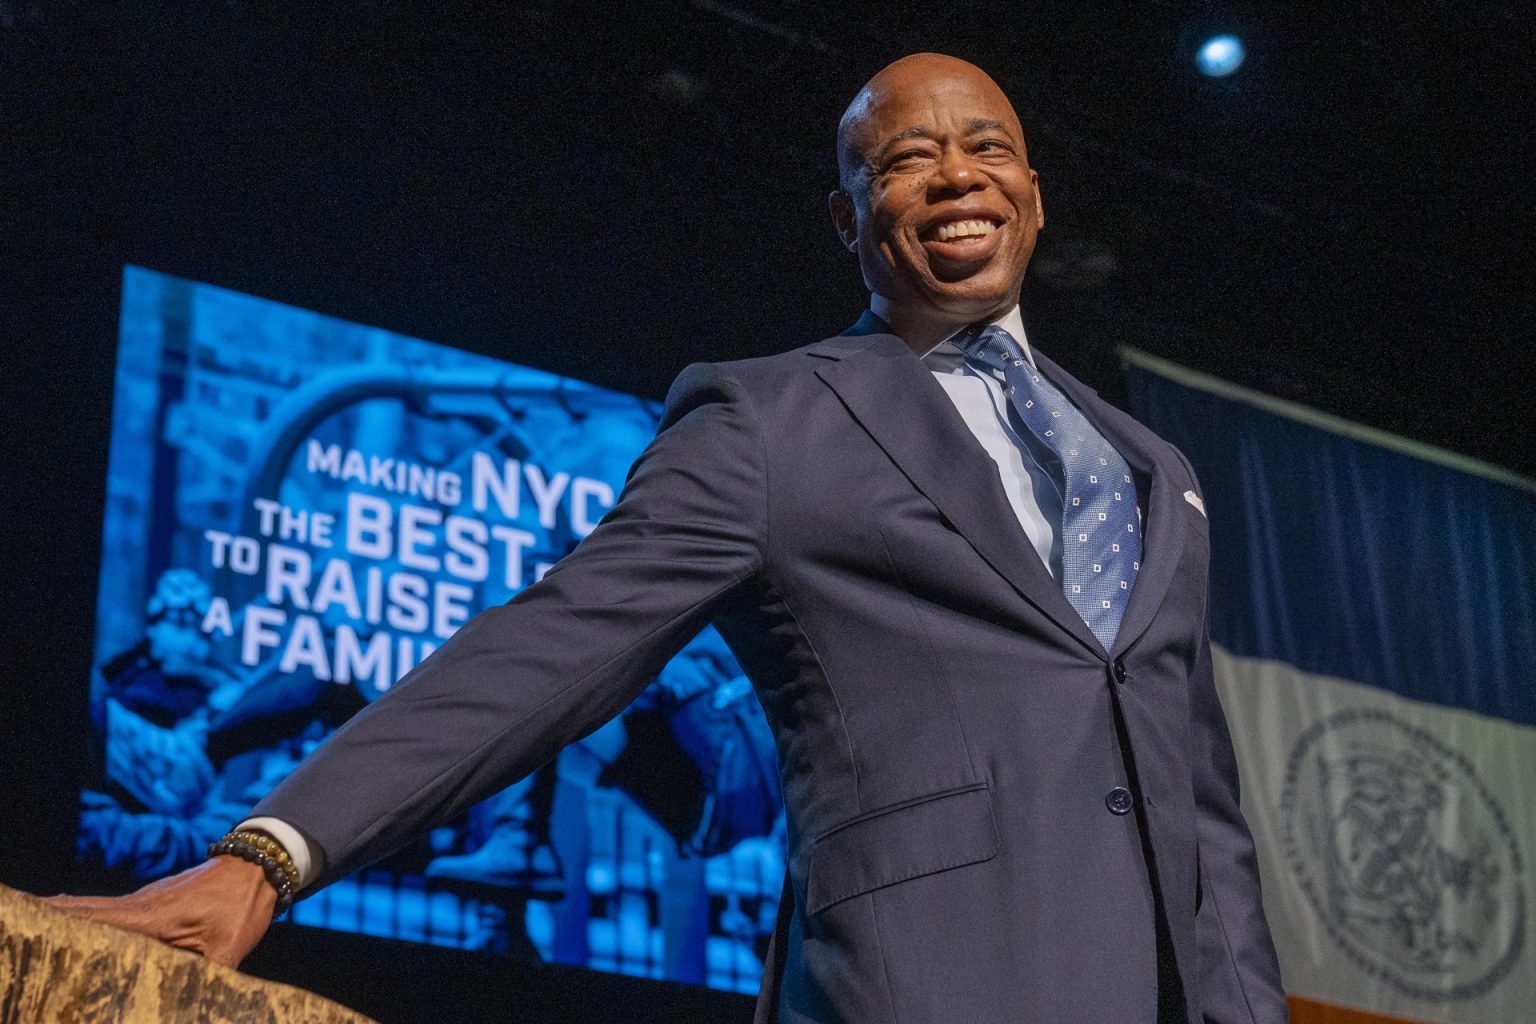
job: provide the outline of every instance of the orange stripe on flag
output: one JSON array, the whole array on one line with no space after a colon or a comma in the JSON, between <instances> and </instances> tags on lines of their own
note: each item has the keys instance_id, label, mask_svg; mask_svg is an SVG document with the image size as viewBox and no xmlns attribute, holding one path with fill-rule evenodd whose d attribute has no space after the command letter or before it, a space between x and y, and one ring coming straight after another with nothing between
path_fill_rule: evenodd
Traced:
<instances>
[{"instance_id":1,"label":"orange stripe on flag","mask_svg":"<svg viewBox=\"0 0 1536 1024\"><path fill-rule=\"evenodd\" d=\"M1289 995L1290 1024L1423 1024L1404 1018L1383 1016L1375 1013L1310 1000Z\"/></svg>"}]
</instances>

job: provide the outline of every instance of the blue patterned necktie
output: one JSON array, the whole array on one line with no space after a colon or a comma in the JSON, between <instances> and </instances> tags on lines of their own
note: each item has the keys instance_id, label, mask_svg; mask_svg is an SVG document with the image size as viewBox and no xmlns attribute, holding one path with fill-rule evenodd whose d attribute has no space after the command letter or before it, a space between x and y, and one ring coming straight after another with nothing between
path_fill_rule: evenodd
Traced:
<instances>
[{"instance_id":1,"label":"blue patterned necktie","mask_svg":"<svg viewBox=\"0 0 1536 1024\"><path fill-rule=\"evenodd\" d=\"M1062 559L1060 584L1066 597L1106 650L1111 651L1141 563L1141 544L1135 483L1128 463L1073 404L1024 358L1020 345L1006 330L995 325L979 325L958 336L954 342L975 362L1002 373L1007 394L1020 420L1049 452L1047 469L1055 475L1063 500L1061 515Z\"/></svg>"}]
</instances>

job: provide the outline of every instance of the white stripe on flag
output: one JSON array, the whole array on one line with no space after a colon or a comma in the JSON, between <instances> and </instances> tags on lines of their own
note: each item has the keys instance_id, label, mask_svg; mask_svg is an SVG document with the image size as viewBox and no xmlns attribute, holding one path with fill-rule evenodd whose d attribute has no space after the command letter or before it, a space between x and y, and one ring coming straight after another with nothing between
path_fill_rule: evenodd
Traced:
<instances>
[{"instance_id":1,"label":"white stripe on flag","mask_svg":"<svg viewBox=\"0 0 1536 1024\"><path fill-rule=\"evenodd\" d=\"M1536 1018L1536 944L1533 940L1532 857L1536 857L1536 729L1473 713L1405 699L1379 688L1304 672L1286 663L1237 657L1213 645L1214 672L1239 758L1244 810L1259 847L1266 905L1288 992L1322 1001L1444 1024L1514 1024Z\"/></svg>"}]
</instances>

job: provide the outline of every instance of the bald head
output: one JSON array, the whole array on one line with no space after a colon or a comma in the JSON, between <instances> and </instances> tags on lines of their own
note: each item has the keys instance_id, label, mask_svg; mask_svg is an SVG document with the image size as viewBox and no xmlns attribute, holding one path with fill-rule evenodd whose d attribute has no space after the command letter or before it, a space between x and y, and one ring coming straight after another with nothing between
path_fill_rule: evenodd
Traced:
<instances>
[{"instance_id":1,"label":"bald head","mask_svg":"<svg viewBox=\"0 0 1536 1024\"><path fill-rule=\"evenodd\" d=\"M872 120L883 107L905 100L946 80L993 101L1007 112L1006 124L1022 144L1023 136L1019 121L1007 97L988 74L970 62L944 54L923 52L902 57L883 68L864 85L845 110L838 125L837 146L840 187L852 193L871 168L870 151L878 142L872 129Z\"/></svg>"}]
</instances>

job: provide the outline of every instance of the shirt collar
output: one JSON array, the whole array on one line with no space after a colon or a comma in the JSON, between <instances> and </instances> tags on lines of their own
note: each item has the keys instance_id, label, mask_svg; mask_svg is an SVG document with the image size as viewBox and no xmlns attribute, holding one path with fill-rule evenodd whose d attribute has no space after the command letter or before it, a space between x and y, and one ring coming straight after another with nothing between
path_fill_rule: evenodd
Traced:
<instances>
[{"instance_id":1,"label":"shirt collar","mask_svg":"<svg viewBox=\"0 0 1536 1024\"><path fill-rule=\"evenodd\" d=\"M952 340L966 328L961 328L933 346L922 356L922 360L929 369L935 372L953 373L962 369L965 363L965 354ZM1019 306L1015 305L1005 313L988 321L1006 330L1019 344L1025 356L1033 367L1035 362L1024 328Z\"/></svg>"}]
</instances>

